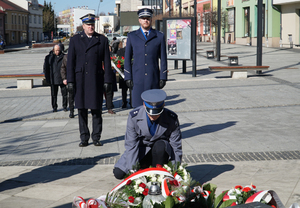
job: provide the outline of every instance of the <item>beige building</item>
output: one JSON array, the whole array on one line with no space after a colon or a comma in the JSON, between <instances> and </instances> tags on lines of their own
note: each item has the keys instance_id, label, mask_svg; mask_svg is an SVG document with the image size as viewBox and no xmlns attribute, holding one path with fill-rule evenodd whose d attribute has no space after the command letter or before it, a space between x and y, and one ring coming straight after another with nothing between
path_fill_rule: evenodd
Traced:
<instances>
[{"instance_id":1,"label":"beige building","mask_svg":"<svg viewBox=\"0 0 300 208\"><path fill-rule=\"evenodd\" d=\"M0 0L0 5L5 13L5 36L6 44L9 45L15 44L26 43L28 42L28 18L29 12L21 7L9 1L5 0Z\"/></svg>"},{"instance_id":2,"label":"beige building","mask_svg":"<svg viewBox=\"0 0 300 208\"><path fill-rule=\"evenodd\" d=\"M300 20L299 16L300 12L300 0L273 0L273 5L279 5L281 8L281 46L286 47L290 47L290 44L291 40L294 45L299 45L300 43Z\"/></svg>"},{"instance_id":3,"label":"beige building","mask_svg":"<svg viewBox=\"0 0 300 208\"><path fill-rule=\"evenodd\" d=\"M10 1L28 11L29 12L28 23L28 33L29 37L28 38L29 42L34 41L41 41L44 39L43 32L43 6L39 4L38 0L10 0Z\"/></svg>"}]
</instances>

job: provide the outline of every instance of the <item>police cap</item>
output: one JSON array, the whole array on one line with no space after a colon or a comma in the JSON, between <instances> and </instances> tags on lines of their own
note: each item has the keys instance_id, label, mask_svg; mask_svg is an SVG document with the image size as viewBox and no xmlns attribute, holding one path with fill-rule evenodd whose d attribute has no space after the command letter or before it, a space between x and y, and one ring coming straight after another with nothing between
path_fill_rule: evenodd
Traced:
<instances>
[{"instance_id":1,"label":"police cap","mask_svg":"<svg viewBox=\"0 0 300 208\"><path fill-rule=\"evenodd\" d=\"M153 12L151 9L145 8L143 9L138 10L137 15L138 13L139 18L146 17L150 17L151 19Z\"/></svg>"},{"instance_id":2,"label":"police cap","mask_svg":"<svg viewBox=\"0 0 300 208\"><path fill-rule=\"evenodd\" d=\"M88 14L87 14L80 18L81 19L83 24L95 24L95 15L90 13Z\"/></svg>"},{"instance_id":3,"label":"police cap","mask_svg":"<svg viewBox=\"0 0 300 208\"><path fill-rule=\"evenodd\" d=\"M141 98L143 99L145 106L146 112L150 115L158 115L162 113L164 108L164 102L167 96L165 92L166 91L164 91L160 89L152 89L150 90L145 91L141 94Z\"/></svg>"}]
</instances>

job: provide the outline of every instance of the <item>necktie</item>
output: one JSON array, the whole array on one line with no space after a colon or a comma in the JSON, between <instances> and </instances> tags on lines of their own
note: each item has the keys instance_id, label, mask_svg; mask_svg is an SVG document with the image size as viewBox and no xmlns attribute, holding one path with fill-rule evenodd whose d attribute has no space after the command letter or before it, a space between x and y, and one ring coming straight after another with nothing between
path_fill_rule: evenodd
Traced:
<instances>
[{"instance_id":1,"label":"necktie","mask_svg":"<svg viewBox=\"0 0 300 208\"><path fill-rule=\"evenodd\" d=\"M145 32L146 39L148 36L148 32Z\"/></svg>"}]
</instances>

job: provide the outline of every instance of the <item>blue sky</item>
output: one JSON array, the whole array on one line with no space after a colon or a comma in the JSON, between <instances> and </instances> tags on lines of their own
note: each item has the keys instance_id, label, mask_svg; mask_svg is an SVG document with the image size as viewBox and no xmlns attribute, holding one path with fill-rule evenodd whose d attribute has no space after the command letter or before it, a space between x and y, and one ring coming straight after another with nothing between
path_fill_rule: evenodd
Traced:
<instances>
[{"instance_id":1,"label":"blue sky","mask_svg":"<svg viewBox=\"0 0 300 208\"><path fill-rule=\"evenodd\" d=\"M61 11L74 7L83 6L88 6L89 9L93 9L95 10L95 14L97 14L100 0L46 0L47 3L51 2L51 3L54 7L55 13L57 14ZM114 12L115 4L115 0L104 0L100 3L99 12L105 12L106 15L109 12ZM44 0L39 0L39 3L43 5L44 4Z\"/></svg>"}]
</instances>

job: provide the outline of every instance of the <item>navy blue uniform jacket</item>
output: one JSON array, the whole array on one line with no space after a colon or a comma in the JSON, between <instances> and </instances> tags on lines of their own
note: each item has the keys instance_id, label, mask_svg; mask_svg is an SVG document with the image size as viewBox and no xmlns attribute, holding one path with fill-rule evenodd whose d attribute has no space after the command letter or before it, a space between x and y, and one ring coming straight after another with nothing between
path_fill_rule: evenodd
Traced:
<instances>
[{"instance_id":1,"label":"navy blue uniform jacket","mask_svg":"<svg viewBox=\"0 0 300 208\"><path fill-rule=\"evenodd\" d=\"M167 63L166 46L164 34L156 30L152 29L146 41L141 29L139 29L128 34L128 37L126 46L124 68L125 80L133 80L132 101L132 106L135 107L141 106L143 102L141 98L141 94L145 91L151 89L159 89L159 80L167 80ZM159 57L161 61L161 66L159 70Z\"/></svg>"},{"instance_id":2,"label":"navy blue uniform jacket","mask_svg":"<svg viewBox=\"0 0 300 208\"><path fill-rule=\"evenodd\" d=\"M103 87L104 83L112 83L114 74L111 68L111 63L108 40L106 37L95 32L90 40L88 38L84 32L81 32L71 38L68 51L67 72L67 83L75 83L75 107L79 109L102 109L103 95Z\"/></svg>"},{"instance_id":3,"label":"navy blue uniform jacket","mask_svg":"<svg viewBox=\"0 0 300 208\"><path fill-rule=\"evenodd\" d=\"M166 145L166 151L169 156L169 161L176 162L181 162L182 158L182 146L180 126L178 121L177 114L165 108L160 116L156 131L153 137L150 133L147 122L146 113L144 106L140 106L130 112L127 122L127 128L125 136L125 151L121 157L117 162L115 166L120 169L126 173L130 170L132 170L132 166L141 160L151 149L154 143L158 140L163 140Z\"/></svg>"}]
</instances>

